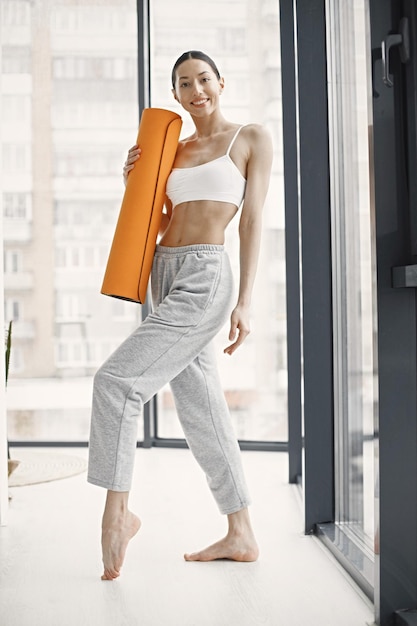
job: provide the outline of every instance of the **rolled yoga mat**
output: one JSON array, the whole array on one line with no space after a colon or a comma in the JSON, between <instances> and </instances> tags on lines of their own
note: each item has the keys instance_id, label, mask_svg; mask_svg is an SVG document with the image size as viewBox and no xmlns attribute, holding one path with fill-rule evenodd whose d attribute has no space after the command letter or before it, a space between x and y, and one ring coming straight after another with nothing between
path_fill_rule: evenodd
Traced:
<instances>
[{"instance_id":1,"label":"rolled yoga mat","mask_svg":"<svg viewBox=\"0 0 417 626\"><path fill-rule=\"evenodd\" d=\"M137 144L141 149L141 156L129 174L101 289L102 294L142 303L145 301L150 273L165 200L165 186L175 158L182 122L181 117L175 113L165 109L147 108L142 113L137 140Z\"/></svg>"}]
</instances>

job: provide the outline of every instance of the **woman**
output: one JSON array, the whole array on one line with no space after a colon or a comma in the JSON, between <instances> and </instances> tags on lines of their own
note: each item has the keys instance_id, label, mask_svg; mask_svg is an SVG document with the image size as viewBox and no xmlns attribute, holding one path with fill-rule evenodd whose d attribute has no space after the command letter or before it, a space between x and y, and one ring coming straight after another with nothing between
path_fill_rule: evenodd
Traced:
<instances>
[{"instance_id":1,"label":"woman","mask_svg":"<svg viewBox=\"0 0 417 626\"><path fill-rule=\"evenodd\" d=\"M224 245L224 231L242 204L239 226L240 246L240 283L237 301L231 314L230 343L223 351L231 356L249 334L249 309L260 244L262 210L268 186L272 159L272 148L269 134L258 125L241 126L225 120L220 109L220 99L225 83L212 59L198 50L182 54L172 70L172 90L174 97L191 116L196 132L179 143L174 166L167 183L167 201L151 275L153 311L140 326L103 365L95 376L91 430L88 481L108 489L102 524L103 580L111 580L119 576L128 542L139 531L140 521L127 507L136 445L137 418L143 404L166 383L170 382L179 416L189 447L204 471L220 511L228 516L228 531L225 537L202 551L184 556L187 561L206 561L223 558L241 561L255 561L258 556L258 548L250 522L248 510L249 498L241 463L240 453L218 377L211 342L229 315L232 295L232 276ZM129 151L124 170L125 182L140 154L140 147L135 146Z\"/></svg>"}]
</instances>

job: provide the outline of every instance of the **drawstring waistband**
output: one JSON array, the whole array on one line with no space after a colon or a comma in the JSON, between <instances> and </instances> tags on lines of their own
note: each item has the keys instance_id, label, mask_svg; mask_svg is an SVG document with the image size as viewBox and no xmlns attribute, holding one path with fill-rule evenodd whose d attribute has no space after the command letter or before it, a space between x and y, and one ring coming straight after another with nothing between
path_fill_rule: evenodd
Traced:
<instances>
[{"instance_id":1,"label":"drawstring waistband","mask_svg":"<svg viewBox=\"0 0 417 626\"><path fill-rule=\"evenodd\" d=\"M165 246L157 244L155 252L155 255L183 255L189 253L203 252L204 253L216 253L223 252L225 248L223 244L193 244L185 246L181 246L175 247Z\"/></svg>"}]
</instances>

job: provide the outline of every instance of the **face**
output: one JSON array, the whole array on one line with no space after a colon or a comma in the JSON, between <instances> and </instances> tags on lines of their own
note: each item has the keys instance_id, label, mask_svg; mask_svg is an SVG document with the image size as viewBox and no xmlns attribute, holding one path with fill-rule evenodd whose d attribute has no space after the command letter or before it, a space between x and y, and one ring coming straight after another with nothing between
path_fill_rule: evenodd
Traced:
<instances>
[{"instance_id":1,"label":"face","mask_svg":"<svg viewBox=\"0 0 417 626\"><path fill-rule=\"evenodd\" d=\"M177 67L175 88L173 94L176 100L191 114L195 116L202 116L212 112L217 108L219 97L224 87L224 82L223 78L218 79L216 75L209 64L204 61L197 59L189 59Z\"/></svg>"}]
</instances>

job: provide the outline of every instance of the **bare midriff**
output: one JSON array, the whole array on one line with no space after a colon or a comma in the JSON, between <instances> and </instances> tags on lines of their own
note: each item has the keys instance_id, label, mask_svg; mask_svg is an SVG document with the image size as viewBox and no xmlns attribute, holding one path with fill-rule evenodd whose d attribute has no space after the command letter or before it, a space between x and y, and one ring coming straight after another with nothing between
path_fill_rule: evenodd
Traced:
<instances>
[{"instance_id":1,"label":"bare midriff","mask_svg":"<svg viewBox=\"0 0 417 626\"><path fill-rule=\"evenodd\" d=\"M172 215L167 228L160 239L159 244L165 246L174 247L198 244L224 244L225 234L225 230L227 226L237 212L237 208L234 204L215 201L204 201L200 200L182 203L176 206L173 210Z\"/></svg>"}]
</instances>

